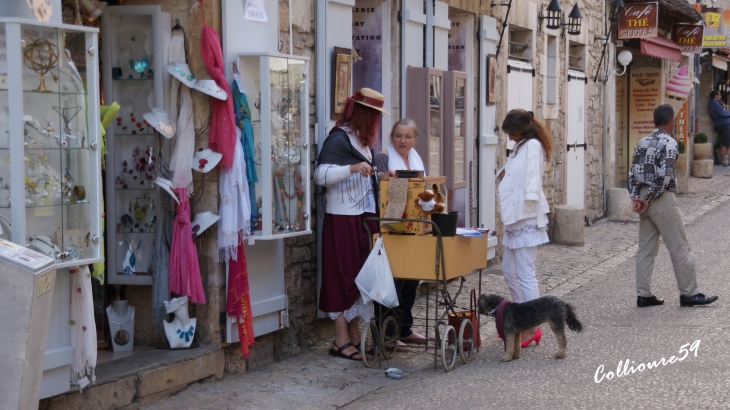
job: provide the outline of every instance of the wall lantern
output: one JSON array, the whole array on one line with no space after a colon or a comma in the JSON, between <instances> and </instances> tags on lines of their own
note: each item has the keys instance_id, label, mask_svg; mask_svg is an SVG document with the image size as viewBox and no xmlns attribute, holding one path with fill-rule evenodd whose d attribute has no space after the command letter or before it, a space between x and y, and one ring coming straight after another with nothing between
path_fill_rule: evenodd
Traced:
<instances>
[{"instance_id":1,"label":"wall lantern","mask_svg":"<svg viewBox=\"0 0 730 410\"><path fill-rule=\"evenodd\" d=\"M568 16L568 24L562 22L562 9L558 1L559 0L551 0L546 10L547 14L543 16L542 9L538 18L540 22L547 19L545 27L548 29L557 29L561 27L567 27L569 35L579 35L581 29L582 15L578 6L576 3Z\"/></svg>"},{"instance_id":2,"label":"wall lantern","mask_svg":"<svg viewBox=\"0 0 730 410\"><path fill-rule=\"evenodd\" d=\"M624 6L623 0L615 0L610 10L609 20L614 23L619 21L619 15Z\"/></svg>"},{"instance_id":3,"label":"wall lantern","mask_svg":"<svg viewBox=\"0 0 730 410\"><path fill-rule=\"evenodd\" d=\"M633 58L631 51L627 50L623 50L618 54L617 59L619 63L623 66L623 68L619 73L619 70L617 67L616 71L616 75L618 76L622 76L626 71L628 64L630 64Z\"/></svg>"},{"instance_id":4,"label":"wall lantern","mask_svg":"<svg viewBox=\"0 0 730 410\"><path fill-rule=\"evenodd\" d=\"M561 24L561 19L562 9L558 1L559 0L551 0L546 10L548 15L543 16L542 9L538 18L540 22L544 19L547 20L546 27L548 29L555 29L560 28Z\"/></svg>"}]
</instances>

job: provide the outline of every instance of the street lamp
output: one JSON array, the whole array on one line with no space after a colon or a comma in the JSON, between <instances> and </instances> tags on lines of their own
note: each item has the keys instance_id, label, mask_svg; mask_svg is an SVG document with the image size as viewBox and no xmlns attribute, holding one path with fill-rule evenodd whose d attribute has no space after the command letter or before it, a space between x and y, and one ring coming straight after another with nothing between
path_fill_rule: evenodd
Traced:
<instances>
[{"instance_id":1,"label":"street lamp","mask_svg":"<svg viewBox=\"0 0 730 410\"><path fill-rule=\"evenodd\" d=\"M618 67L615 71L617 76L622 76L626 71L628 64L630 64L633 58L631 51L627 50L623 50L618 54L617 58L618 62L623 66L622 72L621 70L620 73Z\"/></svg>"},{"instance_id":2,"label":"street lamp","mask_svg":"<svg viewBox=\"0 0 730 410\"><path fill-rule=\"evenodd\" d=\"M568 28L568 34L573 35L579 35L581 31L581 27L582 15L579 8L577 3L576 3L570 13L568 17L568 24L560 24Z\"/></svg>"},{"instance_id":3,"label":"street lamp","mask_svg":"<svg viewBox=\"0 0 730 410\"><path fill-rule=\"evenodd\" d=\"M576 3L568 16L568 24L562 22L562 9L558 1L559 0L551 0L546 10L547 14L543 16L542 9L538 17L539 21L547 20L545 27L548 29L557 29L561 27L567 27L569 35L579 35L581 31L582 14L581 13L578 4Z\"/></svg>"}]
</instances>

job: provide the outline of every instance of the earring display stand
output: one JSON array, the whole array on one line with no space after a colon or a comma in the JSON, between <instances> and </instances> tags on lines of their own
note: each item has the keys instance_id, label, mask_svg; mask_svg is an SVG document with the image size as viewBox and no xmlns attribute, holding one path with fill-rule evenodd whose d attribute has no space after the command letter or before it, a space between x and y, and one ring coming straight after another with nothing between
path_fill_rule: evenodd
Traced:
<instances>
[{"instance_id":1,"label":"earring display stand","mask_svg":"<svg viewBox=\"0 0 730 410\"><path fill-rule=\"evenodd\" d=\"M161 175L161 158L169 158L170 142L155 132L153 128L143 117L154 108L168 110L171 78L165 69L171 33L171 19L169 13L162 12L161 6L107 6L101 16L103 76L106 101L117 101L122 107L112 122L107 134L109 156L106 175L107 254L108 282L112 284L151 285L155 267L151 262L154 253L151 247L160 227L163 200L154 180ZM130 269L125 243L142 244L137 254L134 269ZM146 197L157 205L143 213L135 212L136 199Z\"/></svg>"},{"instance_id":2,"label":"earring display stand","mask_svg":"<svg viewBox=\"0 0 730 410\"><path fill-rule=\"evenodd\" d=\"M114 301L106 310L110 328L113 350L115 352L132 351L134 344L134 327L135 307L128 305L128 301Z\"/></svg>"}]
</instances>

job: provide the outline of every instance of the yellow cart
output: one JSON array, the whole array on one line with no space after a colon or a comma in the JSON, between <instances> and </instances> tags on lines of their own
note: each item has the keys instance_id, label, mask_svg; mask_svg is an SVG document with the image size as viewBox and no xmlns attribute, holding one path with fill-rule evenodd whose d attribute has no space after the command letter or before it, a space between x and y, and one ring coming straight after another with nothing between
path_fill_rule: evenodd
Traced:
<instances>
[{"instance_id":1,"label":"yellow cart","mask_svg":"<svg viewBox=\"0 0 730 410\"><path fill-rule=\"evenodd\" d=\"M458 352L464 364L472 361L477 350L475 346L475 330L471 322L464 313L456 310L456 302L463 289L464 277L475 270L479 269L479 290L481 294L481 269L486 268L487 260L487 236L475 237L453 236L443 238L437 225L429 220L413 220L370 217L364 221L369 234L368 221L389 222L419 222L432 225L434 235L419 235L379 233L373 238L382 237L394 279L419 280L436 283L435 297L431 300L430 291L426 295L426 315L425 319L426 341L425 346L410 346L410 348L434 349L434 371L440 354L445 371L453 370ZM400 325L393 314L385 314L381 311L362 330L361 355L366 366L371 367L393 357L396 351ZM454 295L450 295L447 290L447 282L460 277L460 287ZM449 312L454 317L461 318L458 333L454 326L449 325Z\"/></svg>"}]
</instances>

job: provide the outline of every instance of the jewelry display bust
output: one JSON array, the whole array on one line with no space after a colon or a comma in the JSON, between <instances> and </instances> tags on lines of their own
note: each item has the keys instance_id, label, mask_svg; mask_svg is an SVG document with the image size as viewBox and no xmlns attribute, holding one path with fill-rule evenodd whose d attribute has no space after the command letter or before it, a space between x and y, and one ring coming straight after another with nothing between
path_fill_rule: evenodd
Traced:
<instances>
[{"instance_id":1,"label":"jewelry display bust","mask_svg":"<svg viewBox=\"0 0 730 410\"><path fill-rule=\"evenodd\" d=\"M134 325L135 307L128 305L128 301L122 300L115 301L106 309L112 336L113 352L129 351L133 350L134 340Z\"/></svg>"},{"instance_id":2,"label":"jewelry display bust","mask_svg":"<svg viewBox=\"0 0 730 410\"><path fill-rule=\"evenodd\" d=\"M196 324L196 318L189 319L188 308L188 297L184 296L179 298L175 298L164 302L167 314L173 313L175 316L172 322L163 321L165 332L171 348L189 348L193 340Z\"/></svg>"}]
</instances>

